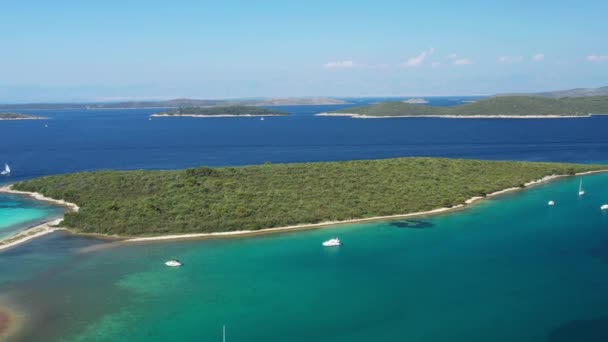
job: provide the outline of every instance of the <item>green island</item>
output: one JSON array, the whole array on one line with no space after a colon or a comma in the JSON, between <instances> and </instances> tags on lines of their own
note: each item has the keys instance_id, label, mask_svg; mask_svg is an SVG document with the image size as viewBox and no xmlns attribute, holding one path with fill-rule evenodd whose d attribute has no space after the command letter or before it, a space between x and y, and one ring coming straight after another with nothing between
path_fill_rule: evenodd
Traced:
<instances>
[{"instance_id":1,"label":"green island","mask_svg":"<svg viewBox=\"0 0 608 342\"><path fill-rule=\"evenodd\" d=\"M327 113L322 113L317 115L340 115L368 117L424 116L467 117L558 117L562 116L571 117L583 117L592 114L608 114L608 96L570 97L556 99L538 96L499 96L461 105L445 107L430 106L400 102L387 102L361 107L341 109Z\"/></svg>"},{"instance_id":2,"label":"green island","mask_svg":"<svg viewBox=\"0 0 608 342\"><path fill-rule=\"evenodd\" d=\"M26 114L24 114L12 112L0 112L0 120L36 120L45 119L47 118Z\"/></svg>"},{"instance_id":3,"label":"green island","mask_svg":"<svg viewBox=\"0 0 608 342\"><path fill-rule=\"evenodd\" d=\"M279 116L289 115L289 113L284 111L254 106L242 106L238 105L236 106L201 107L191 107L174 109L154 114L151 116L199 116L203 117L212 116Z\"/></svg>"},{"instance_id":4,"label":"green island","mask_svg":"<svg viewBox=\"0 0 608 342\"><path fill-rule=\"evenodd\" d=\"M394 159L287 164L270 164L242 167L209 168L204 167L173 171L100 171L48 176L20 182L13 185L14 190L40 193L51 198L60 199L77 204L81 209L76 212L66 212L62 226L83 233L95 233L125 236L140 236L241 231L306 224L412 213L460 205L470 198L514 187L523 187L525 183L553 175L572 175L576 173L605 169L607 166L553 163L467 160L436 158L398 158Z\"/></svg>"}]
</instances>

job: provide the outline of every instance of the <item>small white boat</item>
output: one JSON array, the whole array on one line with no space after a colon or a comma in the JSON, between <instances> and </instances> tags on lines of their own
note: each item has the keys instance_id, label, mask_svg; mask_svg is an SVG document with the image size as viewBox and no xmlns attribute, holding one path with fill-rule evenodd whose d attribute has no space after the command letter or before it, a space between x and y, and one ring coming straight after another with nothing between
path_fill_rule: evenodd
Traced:
<instances>
[{"instance_id":1,"label":"small white boat","mask_svg":"<svg viewBox=\"0 0 608 342\"><path fill-rule=\"evenodd\" d=\"M337 238L333 238L322 243L323 246L326 247L334 247L341 246L341 241L336 237Z\"/></svg>"},{"instance_id":2,"label":"small white boat","mask_svg":"<svg viewBox=\"0 0 608 342\"><path fill-rule=\"evenodd\" d=\"M180 261L175 259L176 260L170 260L166 262L165 263L166 266L173 267L177 267L182 266L182 263Z\"/></svg>"},{"instance_id":3,"label":"small white boat","mask_svg":"<svg viewBox=\"0 0 608 342\"><path fill-rule=\"evenodd\" d=\"M579 189L578 194L579 196L583 196L585 193L585 192L582 187L582 180L581 178L579 185Z\"/></svg>"},{"instance_id":4,"label":"small white boat","mask_svg":"<svg viewBox=\"0 0 608 342\"><path fill-rule=\"evenodd\" d=\"M10 166L6 163L5 162L5 167L3 171L0 172L0 175L10 175L11 171Z\"/></svg>"},{"instance_id":5,"label":"small white boat","mask_svg":"<svg viewBox=\"0 0 608 342\"><path fill-rule=\"evenodd\" d=\"M605 204L601 206L600 209L603 210L608 210L608 204Z\"/></svg>"},{"instance_id":6,"label":"small white boat","mask_svg":"<svg viewBox=\"0 0 608 342\"><path fill-rule=\"evenodd\" d=\"M552 200L551 199L548 203L548 206L554 206L555 204L556 203Z\"/></svg>"},{"instance_id":7,"label":"small white boat","mask_svg":"<svg viewBox=\"0 0 608 342\"><path fill-rule=\"evenodd\" d=\"M264 117L261 117L260 120L263 121L265 120Z\"/></svg>"}]
</instances>

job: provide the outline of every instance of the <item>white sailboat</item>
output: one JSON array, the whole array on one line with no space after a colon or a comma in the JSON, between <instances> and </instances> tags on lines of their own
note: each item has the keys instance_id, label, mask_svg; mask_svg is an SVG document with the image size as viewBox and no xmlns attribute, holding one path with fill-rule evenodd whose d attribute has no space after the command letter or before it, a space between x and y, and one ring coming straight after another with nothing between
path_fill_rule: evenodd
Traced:
<instances>
[{"instance_id":1,"label":"white sailboat","mask_svg":"<svg viewBox=\"0 0 608 342\"><path fill-rule=\"evenodd\" d=\"M0 171L0 175L10 175L11 171L10 166L6 163L5 162L5 167L3 171L1 173Z\"/></svg>"},{"instance_id":2,"label":"white sailboat","mask_svg":"<svg viewBox=\"0 0 608 342\"><path fill-rule=\"evenodd\" d=\"M579 185L579 189L578 194L579 196L583 196L585 193L585 192L582 187L582 180L581 178Z\"/></svg>"}]
</instances>

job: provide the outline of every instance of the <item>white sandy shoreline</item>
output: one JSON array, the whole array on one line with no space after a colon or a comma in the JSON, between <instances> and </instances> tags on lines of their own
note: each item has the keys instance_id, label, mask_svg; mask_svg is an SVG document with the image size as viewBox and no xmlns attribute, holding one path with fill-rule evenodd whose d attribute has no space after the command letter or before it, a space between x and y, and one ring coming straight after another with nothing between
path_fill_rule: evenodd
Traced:
<instances>
[{"instance_id":1,"label":"white sandy shoreline","mask_svg":"<svg viewBox=\"0 0 608 342\"><path fill-rule=\"evenodd\" d=\"M329 113L326 112L315 114L315 116L340 117L348 117L358 119L376 119L399 118L437 118L460 119L479 119L483 118L492 119L540 119L579 118L588 118L596 114L580 115L407 115L385 116L374 116L351 113Z\"/></svg>"},{"instance_id":2,"label":"white sandy shoreline","mask_svg":"<svg viewBox=\"0 0 608 342\"><path fill-rule=\"evenodd\" d=\"M149 117L190 117L201 118L234 117L275 117L288 116L284 114L244 114L240 115L232 114L205 115L191 114L174 114L176 115L168 114L153 114Z\"/></svg>"},{"instance_id":3,"label":"white sandy shoreline","mask_svg":"<svg viewBox=\"0 0 608 342\"><path fill-rule=\"evenodd\" d=\"M56 226L63 220L63 217L51 220L21 231L4 239L0 240L0 251L16 246L38 237L60 230L65 230L67 229ZM25 192L12 189L12 185L0 187L0 193L13 194L21 196L26 196L39 201L47 202L63 206L74 212L78 212L80 208L76 204L47 197L39 193L33 192Z\"/></svg>"},{"instance_id":4,"label":"white sandy shoreline","mask_svg":"<svg viewBox=\"0 0 608 342\"><path fill-rule=\"evenodd\" d=\"M117 239L121 242L131 243L191 239L199 239L219 237L242 237L246 236L314 229L331 226L399 219L440 214L463 209L481 200L491 198L562 178L571 177L570 175L549 175L537 180L529 181L522 187L514 187L501 190L482 196L475 196L456 206L439 208L426 211L366 218L324 222L309 224L302 224L256 230L247 230L223 232L179 234L170 235L139 237L112 236L100 234L85 234L75 233L76 235L95 236L102 238ZM43 235L59 230L70 230L54 226L60 223L62 219L58 219L26 230L9 238L11 240L20 235L24 236L3 246L0 240L0 250L14 246ZM78 211L78 207L76 204L46 197L38 193L32 193L13 190L8 187L0 187L0 192L17 194L29 196L33 198L64 205L73 210ZM608 172L608 169L578 173L572 176L578 176Z\"/></svg>"}]
</instances>

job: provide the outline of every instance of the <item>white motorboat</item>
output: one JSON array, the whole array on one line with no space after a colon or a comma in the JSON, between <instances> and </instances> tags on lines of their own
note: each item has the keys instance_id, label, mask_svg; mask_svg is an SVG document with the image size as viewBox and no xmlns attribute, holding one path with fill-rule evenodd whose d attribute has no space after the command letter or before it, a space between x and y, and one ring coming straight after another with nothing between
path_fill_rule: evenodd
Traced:
<instances>
[{"instance_id":1,"label":"white motorboat","mask_svg":"<svg viewBox=\"0 0 608 342\"><path fill-rule=\"evenodd\" d=\"M341 246L341 241L336 237L322 243L323 246L326 247L332 247Z\"/></svg>"},{"instance_id":2,"label":"white motorboat","mask_svg":"<svg viewBox=\"0 0 608 342\"><path fill-rule=\"evenodd\" d=\"M1 173L0 171L0 175L10 175L11 171L11 170L9 165L5 163L5 167L3 171Z\"/></svg>"},{"instance_id":3,"label":"white motorboat","mask_svg":"<svg viewBox=\"0 0 608 342\"><path fill-rule=\"evenodd\" d=\"M182 263L180 261L175 259L176 260L170 260L166 262L165 263L166 266L173 267L177 267L182 266Z\"/></svg>"},{"instance_id":4,"label":"white motorboat","mask_svg":"<svg viewBox=\"0 0 608 342\"><path fill-rule=\"evenodd\" d=\"M583 196L585 193L585 192L582 187L582 180L581 178L579 185L579 189L578 194L579 196Z\"/></svg>"},{"instance_id":5,"label":"white motorboat","mask_svg":"<svg viewBox=\"0 0 608 342\"><path fill-rule=\"evenodd\" d=\"M548 203L548 206L554 206L555 204L556 203L552 200L551 199Z\"/></svg>"},{"instance_id":6,"label":"white motorboat","mask_svg":"<svg viewBox=\"0 0 608 342\"><path fill-rule=\"evenodd\" d=\"M608 210L608 204L605 204L601 206L600 209L603 210Z\"/></svg>"}]
</instances>

